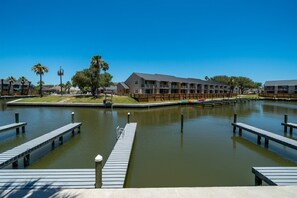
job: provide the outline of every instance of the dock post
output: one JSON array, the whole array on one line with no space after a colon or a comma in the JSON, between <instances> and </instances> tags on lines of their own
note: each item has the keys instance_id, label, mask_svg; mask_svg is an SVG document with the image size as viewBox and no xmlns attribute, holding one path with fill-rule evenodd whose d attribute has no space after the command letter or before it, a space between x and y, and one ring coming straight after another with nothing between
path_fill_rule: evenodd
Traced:
<instances>
[{"instance_id":1,"label":"dock post","mask_svg":"<svg viewBox=\"0 0 297 198\"><path fill-rule=\"evenodd\" d=\"M242 136L242 128L239 128L239 136Z\"/></svg>"},{"instance_id":2,"label":"dock post","mask_svg":"<svg viewBox=\"0 0 297 198\"><path fill-rule=\"evenodd\" d=\"M269 139L267 138L265 138L265 147L268 148L269 143Z\"/></svg>"},{"instance_id":3,"label":"dock post","mask_svg":"<svg viewBox=\"0 0 297 198\"><path fill-rule=\"evenodd\" d=\"M28 166L30 163L30 154L28 154L24 156L24 167Z\"/></svg>"},{"instance_id":4,"label":"dock post","mask_svg":"<svg viewBox=\"0 0 297 198\"><path fill-rule=\"evenodd\" d=\"M25 133L25 126L22 126L22 133Z\"/></svg>"},{"instance_id":5,"label":"dock post","mask_svg":"<svg viewBox=\"0 0 297 198\"><path fill-rule=\"evenodd\" d=\"M59 137L60 145L64 144L63 143L63 136L61 136Z\"/></svg>"},{"instance_id":6,"label":"dock post","mask_svg":"<svg viewBox=\"0 0 297 198\"><path fill-rule=\"evenodd\" d=\"M71 117L71 122L74 123L74 114L75 116L74 112L72 112Z\"/></svg>"},{"instance_id":7,"label":"dock post","mask_svg":"<svg viewBox=\"0 0 297 198\"><path fill-rule=\"evenodd\" d=\"M287 130L287 125L288 119L288 115L284 115L284 131L286 134Z\"/></svg>"},{"instance_id":8,"label":"dock post","mask_svg":"<svg viewBox=\"0 0 297 198\"><path fill-rule=\"evenodd\" d=\"M15 113L15 123L19 123L19 113ZM19 134L19 128L16 128L16 134Z\"/></svg>"},{"instance_id":9,"label":"dock post","mask_svg":"<svg viewBox=\"0 0 297 198\"><path fill-rule=\"evenodd\" d=\"M257 143L260 144L261 144L261 136L259 134L257 137ZM266 144L266 140L265 138L265 142Z\"/></svg>"},{"instance_id":10,"label":"dock post","mask_svg":"<svg viewBox=\"0 0 297 198\"><path fill-rule=\"evenodd\" d=\"M237 122L237 114L234 114L233 123L236 124ZM233 129L233 133L237 132L236 131L236 126L234 124Z\"/></svg>"},{"instance_id":11,"label":"dock post","mask_svg":"<svg viewBox=\"0 0 297 198\"><path fill-rule=\"evenodd\" d=\"M290 130L290 135L292 135L293 131L293 127L291 125Z\"/></svg>"},{"instance_id":12,"label":"dock post","mask_svg":"<svg viewBox=\"0 0 297 198\"><path fill-rule=\"evenodd\" d=\"M259 186L262 185L262 180L257 176L255 176L255 186Z\"/></svg>"},{"instance_id":13,"label":"dock post","mask_svg":"<svg viewBox=\"0 0 297 198\"><path fill-rule=\"evenodd\" d=\"M12 163L12 167L13 169L17 169L18 167L18 160L17 160Z\"/></svg>"},{"instance_id":14,"label":"dock post","mask_svg":"<svg viewBox=\"0 0 297 198\"><path fill-rule=\"evenodd\" d=\"M95 159L95 188L101 188L102 186L102 163L103 157L101 155L97 155Z\"/></svg>"},{"instance_id":15,"label":"dock post","mask_svg":"<svg viewBox=\"0 0 297 198\"><path fill-rule=\"evenodd\" d=\"M183 126L184 118L183 113L181 113L181 133L183 133Z\"/></svg>"},{"instance_id":16,"label":"dock post","mask_svg":"<svg viewBox=\"0 0 297 198\"><path fill-rule=\"evenodd\" d=\"M130 112L128 112L127 117L127 122L129 125L130 121Z\"/></svg>"},{"instance_id":17,"label":"dock post","mask_svg":"<svg viewBox=\"0 0 297 198\"><path fill-rule=\"evenodd\" d=\"M55 147L55 140L53 140L52 143L52 151Z\"/></svg>"}]
</instances>

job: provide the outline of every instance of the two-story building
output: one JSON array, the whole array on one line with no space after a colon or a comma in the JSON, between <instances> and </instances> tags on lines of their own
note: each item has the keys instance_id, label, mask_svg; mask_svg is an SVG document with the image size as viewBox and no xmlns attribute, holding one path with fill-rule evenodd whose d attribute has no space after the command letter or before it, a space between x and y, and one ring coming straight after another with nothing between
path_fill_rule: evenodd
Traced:
<instances>
[{"instance_id":1,"label":"two-story building","mask_svg":"<svg viewBox=\"0 0 297 198\"><path fill-rule=\"evenodd\" d=\"M275 81L266 81L264 85L264 94L297 94L297 80L279 80Z\"/></svg>"},{"instance_id":2,"label":"two-story building","mask_svg":"<svg viewBox=\"0 0 297 198\"><path fill-rule=\"evenodd\" d=\"M125 82L118 83L117 89L119 95L123 95L128 93L133 94L173 94L177 93L182 94L188 94L205 93L209 94L214 93L229 93L230 87L227 85L212 81L208 81L192 78L184 78L172 76L171 75L155 74L132 73Z\"/></svg>"}]
</instances>

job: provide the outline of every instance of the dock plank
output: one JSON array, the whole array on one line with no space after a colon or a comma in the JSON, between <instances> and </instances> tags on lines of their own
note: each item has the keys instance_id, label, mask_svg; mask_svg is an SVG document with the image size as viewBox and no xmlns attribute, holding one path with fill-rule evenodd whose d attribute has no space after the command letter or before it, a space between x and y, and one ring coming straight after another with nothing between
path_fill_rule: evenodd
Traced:
<instances>
[{"instance_id":1,"label":"dock plank","mask_svg":"<svg viewBox=\"0 0 297 198\"><path fill-rule=\"evenodd\" d=\"M43 170L37 169L20 169L16 170L6 169L2 169L0 172L0 190L19 189L26 189L49 188L51 189L56 188L60 189L79 188L95 188L95 169L41 169Z\"/></svg>"},{"instance_id":2,"label":"dock plank","mask_svg":"<svg viewBox=\"0 0 297 198\"><path fill-rule=\"evenodd\" d=\"M285 186L289 186L291 185L296 186L297 184L297 167L253 167L252 169L252 173L254 173L256 178L256 181L260 180L265 182L270 185ZM256 185L259 185L259 183L256 183Z\"/></svg>"},{"instance_id":3,"label":"dock plank","mask_svg":"<svg viewBox=\"0 0 297 198\"><path fill-rule=\"evenodd\" d=\"M119 138L113 149L102 170L102 188L123 188L124 186L127 171L129 164L130 157L132 150L137 124L135 123L130 123L125 126L124 131Z\"/></svg>"},{"instance_id":4,"label":"dock plank","mask_svg":"<svg viewBox=\"0 0 297 198\"><path fill-rule=\"evenodd\" d=\"M71 123L69 124L64 126L48 133L42 136L36 138L32 140L0 154L0 168L4 168L5 166L9 165L15 161L29 154L33 151L41 147L42 146L51 142L57 138L62 136L68 132L69 132L75 129L75 128L79 128L82 124L83 123Z\"/></svg>"}]
</instances>

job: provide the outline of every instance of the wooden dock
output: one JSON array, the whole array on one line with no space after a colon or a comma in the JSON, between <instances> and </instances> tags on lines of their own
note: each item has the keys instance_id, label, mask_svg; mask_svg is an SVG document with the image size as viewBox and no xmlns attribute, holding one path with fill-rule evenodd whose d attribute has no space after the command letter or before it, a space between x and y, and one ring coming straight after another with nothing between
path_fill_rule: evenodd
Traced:
<instances>
[{"instance_id":1,"label":"wooden dock","mask_svg":"<svg viewBox=\"0 0 297 198\"><path fill-rule=\"evenodd\" d=\"M63 135L71 131L74 135L74 131L77 127L78 128L78 132L80 132L80 127L83 123L71 123L67 125L57 129L44 135L34 139L21 145L7 151L0 154L0 168L3 168L8 165L12 164L14 169L18 167L18 161L20 158L24 158L24 166L25 166L29 165L30 161L30 153L43 146L49 143L52 143L53 148L55 145L55 139L59 138L60 144L63 144Z\"/></svg>"},{"instance_id":2,"label":"wooden dock","mask_svg":"<svg viewBox=\"0 0 297 198\"><path fill-rule=\"evenodd\" d=\"M19 134L19 128L23 128L22 129L23 134L25 131L25 126L28 124L25 122L19 122L19 113L15 113L15 123L9 124L8 125L0 126L0 133L6 131L13 129L16 129L16 134Z\"/></svg>"},{"instance_id":3,"label":"wooden dock","mask_svg":"<svg viewBox=\"0 0 297 198\"><path fill-rule=\"evenodd\" d=\"M25 122L21 122L19 123L14 123L3 126L0 126L0 133L6 131L13 129L17 129L17 130L16 132L17 134L19 130L18 129L21 128L22 128L22 131L24 134L25 130L25 126L28 124Z\"/></svg>"},{"instance_id":4,"label":"wooden dock","mask_svg":"<svg viewBox=\"0 0 297 198\"><path fill-rule=\"evenodd\" d=\"M102 170L102 188L123 188L124 186L126 176L133 144L137 125L137 123L130 123L125 126L124 130L120 136L112 151L105 164Z\"/></svg>"},{"instance_id":5,"label":"wooden dock","mask_svg":"<svg viewBox=\"0 0 297 198\"><path fill-rule=\"evenodd\" d=\"M2 169L0 172L0 191L6 190L19 189L25 190L26 189L94 189L95 179L95 169L16 169L13 170L9 169Z\"/></svg>"},{"instance_id":6,"label":"wooden dock","mask_svg":"<svg viewBox=\"0 0 297 198\"><path fill-rule=\"evenodd\" d=\"M234 121L232 124L234 128L233 129L234 134L236 132L236 128L239 128L239 135L241 135L243 130L250 132L257 135L257 140L258 144L261 144L261 138L263 137L265 140L265 147L268 147L269 141L270 140L281 144L288 147L295 149L297 149L297 141L284 137L268 131L251 126L247 124L237 122L237 117L238 116L234 115Z\"/></svg>"},{"instance_id":7,"label":"wooden dock","mask_svg":"<svg viewBox=\"0 0 297 198\"><path fill-rule=\"evenodd\" d=\"M270 185L285 186L297 186L297 167L253 167L251 172L255 174L255 185L261 185L263 181Z\"/></svg>"},{"instance_id":8,"label":"wooden dock","mask_svg":"<svg viewBox=\"0 0 297 198\"><path fill-rule=\"evenodd\" d=\"M284 122L280 124L284 126L284 133L287 133L287 129L289 126L290 130L290 134L292 135L293 131L293 128L297 128L297 124L296 123L288 122L288 115L284 115Z\"/></svg>"}]
</instances>

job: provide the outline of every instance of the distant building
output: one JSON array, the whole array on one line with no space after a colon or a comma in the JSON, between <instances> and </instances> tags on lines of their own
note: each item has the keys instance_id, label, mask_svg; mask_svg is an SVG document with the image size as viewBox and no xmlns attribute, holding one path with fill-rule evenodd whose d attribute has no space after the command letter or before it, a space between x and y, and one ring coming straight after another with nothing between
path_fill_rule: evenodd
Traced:
<instances>
[{"instance_id":1,"label":"distant building","mask_svg":"<svg viewBox=\"0 0 297 198\"><path fill-rule=\"evenodd\" d=\"M267 94L297 94L297 80L279 80L277 81L266 81L264 85L264 93Z\"/></svg>"},{"instance_id":2,"label":"distant building","mask_svg":"<svg viewBox=\"0 0 297 198\"><path fill-rule=\"evenodd\" d=\"M150 74L136 73L132 73L125 82L118 83L117 85L118 95L124 95L128 93L133 94L175 94L173 93L189 94L204 93L208 94L215 93L230 93L230 86L220 83L212 81L208 81L192 78L182 78L168 75L158 74Z\"/></svg>"},{"instance_id":3,"label":"distant building","mask_svg":"<svg viewBox=\"0 0 297 198\"><path fill-rule=\"evenodd\" d=\"M23 88L23 94L26 95L31 94L33 87L31 84L31 82L26 82L22 85L23 84L19 81L17 81L11 84L11 87L9 82L10 81L8 81L1 79L0 86L0 94L3 95L9 95L7 94L14 95L21 95L22 90Z\"/></svg>"}]
</instances>

